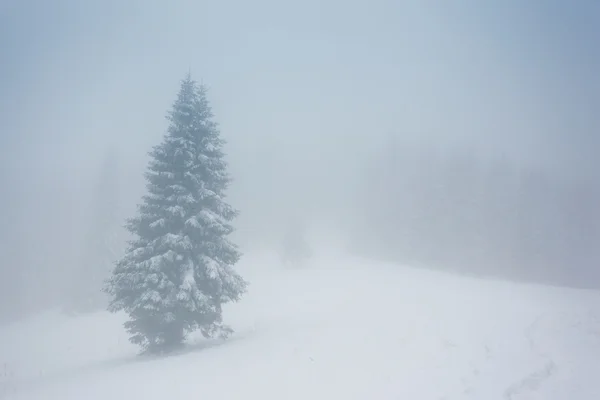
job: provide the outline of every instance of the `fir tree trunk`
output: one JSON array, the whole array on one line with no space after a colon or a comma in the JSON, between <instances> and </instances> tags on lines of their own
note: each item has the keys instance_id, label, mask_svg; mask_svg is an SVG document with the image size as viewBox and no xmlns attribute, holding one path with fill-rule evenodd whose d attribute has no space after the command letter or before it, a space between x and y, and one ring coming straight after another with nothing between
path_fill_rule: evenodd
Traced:
<instances>
[{"instance_id":1,"label":"fir tree trunk","mask_svg":"<svg viewBox=\"0 0 600 400\"><path fill-rule=\"evenodd\" d=\"M185 335L183 325L180 323L173 323L167 327L165 334L165 339L163 349L166 352L170 352L175 350L183 346L185 338Z\"/></svg>"}]
</instances>

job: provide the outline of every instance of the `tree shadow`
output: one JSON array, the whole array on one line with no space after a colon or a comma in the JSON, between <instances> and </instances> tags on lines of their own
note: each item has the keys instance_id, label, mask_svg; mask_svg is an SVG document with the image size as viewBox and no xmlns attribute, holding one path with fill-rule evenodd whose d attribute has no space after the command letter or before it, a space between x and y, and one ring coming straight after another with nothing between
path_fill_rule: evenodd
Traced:
<instances>
[{"instance_id":1,"label":"tree shadow","mask_svg":"<svg viewBox=\"0 0 600 400\"><path fill-rule=\"evenodd\" d=\"M247 335L236 334L226 339L193 339L176 349L166 352L157 354L155 353L147 353L141 352L134 356L129 358L129 363L142 362L150 362L158 360L170 359L217 348L239 341L247 337Z\"/></svg>"}]
</instances>

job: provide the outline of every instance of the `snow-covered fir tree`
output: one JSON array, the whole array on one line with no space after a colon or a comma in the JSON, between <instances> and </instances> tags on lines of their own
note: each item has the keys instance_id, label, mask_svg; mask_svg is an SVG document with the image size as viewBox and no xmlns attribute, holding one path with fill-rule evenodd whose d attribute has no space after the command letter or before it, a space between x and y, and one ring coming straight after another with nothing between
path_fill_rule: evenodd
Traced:
<instances>
[{"instance_id":1,"label":"snow-covered fir tree","mask_svg":"<svg viewBox=\"0 0 600 400\"><path fill-rule=\"evenodd\" d=\"M238 212L223 200L230 180L222 148L224 144L207 100L205 87L196 83L189 74L182 82L177 98L168 116L170 125L162 143L154 148L146 177L148 193L143 197L137 216L128 221L127 228L134 236L125 255L115 266L112 277L107 281L106 290L112 297L109 310L113 312L123 310L131 316L124 326L131 335L130 340L149 352L166 352L182 345L188 333L198 330L206 337L220 336L225 338L233 331L222 322L222 304L240 299L248 283L233 269L241 254L237 247L227 238L233 231L232 222Z\"/></svg>"}]
</instances>

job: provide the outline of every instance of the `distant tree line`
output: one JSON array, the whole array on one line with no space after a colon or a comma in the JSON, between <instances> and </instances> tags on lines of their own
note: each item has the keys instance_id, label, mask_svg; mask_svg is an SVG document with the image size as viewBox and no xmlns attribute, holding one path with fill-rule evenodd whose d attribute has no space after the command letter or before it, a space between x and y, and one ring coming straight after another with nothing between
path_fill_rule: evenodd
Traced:
<instances>
[{"instance_id":1,"label":"distant tree line","mask_svg":"<svg viewBox=\"0 0 600 400\"><path fill-rule=\"evenodd\" d=\"M445 269L463 273L581 287L600 287L600 245L600 190L590 182L562 179L545 171L522 167L507 159L486 160L476 157L474 152L440 151L428 146L398 146L389 146L386 154L372 162L361 187L363 191L361 216L353 247L359 253L411 265Z\"/></svg>"}]
</instances>

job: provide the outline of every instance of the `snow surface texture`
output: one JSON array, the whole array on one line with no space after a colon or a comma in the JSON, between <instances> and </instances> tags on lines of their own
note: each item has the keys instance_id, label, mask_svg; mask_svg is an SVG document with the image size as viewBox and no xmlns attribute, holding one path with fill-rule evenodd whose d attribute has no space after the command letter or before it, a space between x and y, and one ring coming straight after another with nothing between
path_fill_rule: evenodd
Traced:
<instances>
[{"instance_id":1,"label":"snow surface texture","mask_svg":"<svg viewBox=\"0 0 600 400\"><path fill-rule=\"evenodd\" d=\"M448 400L469 398L490 400L557 399L600 399L600 293L595 292L472 279L337 256L320 254L301 270L277 268L277 256L243 257L238 269L251 281L250 291L242 302L225 306L224 318L237 332L227 341L192 339L188 350L168 357L136 357L137 347L130 344L121 325L126 316L98 313L83 317L70 317L49 313L0 329L0 398L15 399L107 400L134 399L154 400L200 398L212 399L375 399Z\"/></svg>"}]
</instances>

